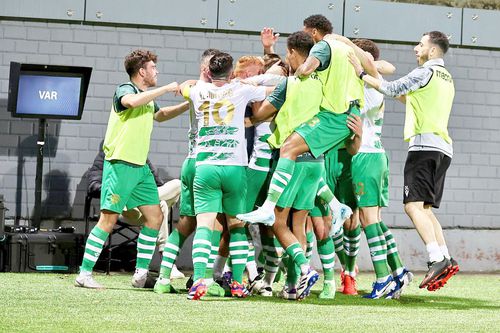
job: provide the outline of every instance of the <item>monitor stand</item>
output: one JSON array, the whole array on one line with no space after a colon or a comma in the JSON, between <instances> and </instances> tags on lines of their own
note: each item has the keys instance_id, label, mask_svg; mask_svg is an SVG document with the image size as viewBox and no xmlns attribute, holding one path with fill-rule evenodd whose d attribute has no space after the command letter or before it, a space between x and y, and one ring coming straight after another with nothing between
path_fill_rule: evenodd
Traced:
<instances>
[{"instance_id":1,"label":"monitor stand","mask_svg":"<svg viewBox=\"0 0 500 333\"><path fill-rule=\"evenodd\" d=\"M34 214L33 219L32 226L39 229L41 222L41 211L42 213L41 204L42 189L43 167L43 151L45 143L45 139L46 119L42 118L39 121L39 127L37 143L37 163L36 167L35 190L35 197Z\"/></svg>"}]
</instances>

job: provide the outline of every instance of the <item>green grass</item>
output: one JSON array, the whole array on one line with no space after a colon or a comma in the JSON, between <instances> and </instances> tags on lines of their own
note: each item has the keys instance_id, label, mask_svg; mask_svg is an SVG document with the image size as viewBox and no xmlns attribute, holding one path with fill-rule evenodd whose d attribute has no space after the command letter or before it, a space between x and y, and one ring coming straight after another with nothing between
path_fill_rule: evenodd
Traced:
<instances>
[{"instance_id":1,"label":"green grass","mask_svg":"<svg viewBox=\"0 0 500 333\"><path fill-rule=\"evenodd\" d=\"M0 332L194 332L234 332L238 331L257 332L331 332L335 331L356 332L500 332L500 277L496 275L473 275L461 274L451 279L445 287L434 293L418 289L418 283L423 276L418 276L399 301L395 300L366 300L359 297L347 296L337 293L336 300L321 300L317 298L321 283L317 284L311 296L300 303L272 298L252 297L244 300L211 298L207 297L200 301L190 301L186 300L185 280L175 280L173 284L182 291L178 295L158 295L149 290L137 290L130 286L131 275L98 275L96 279L108 288L102 291L89 290L73 287L75 275L0 273ZM359 289L369 290L371 275L363 274L359 277Z\"/></svg>"}]
</instances>

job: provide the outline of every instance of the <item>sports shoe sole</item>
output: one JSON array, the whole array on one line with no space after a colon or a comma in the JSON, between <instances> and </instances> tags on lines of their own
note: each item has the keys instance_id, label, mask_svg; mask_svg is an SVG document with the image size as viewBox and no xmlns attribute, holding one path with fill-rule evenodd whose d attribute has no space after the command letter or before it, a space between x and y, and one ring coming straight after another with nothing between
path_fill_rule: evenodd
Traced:
<instances>
[{"instance_id":1,"label":"sports shoe sole","mask_svg":"<svg viewBox=\"0 0 500 333\"><path fill-rule=\"evenodd\" d=\"M297 299L300 300L304 299L305 297L309 296L312 286L319 280L319 276L318 274L314 274L307 282L307 286L304 290L300 295L298 295Z\"/></svg>"},{"instance_id":2,"label":"sports shoe sole","mask_svg":"<svg viewBox=\"0 0 500 333\"><path fill-rule=\"evenodd\" d=\"M104 290L105 288L105 287L99 284L93 285L87 285L83 282L78 281L78 279L76 279L74 285L75 287L79 287L89 289L100 290Z\"/></svg>"},{"instance_id":3,"label":"sports shoe sole","mask_svg":"<svg viewBox=\"0 0 500 333\"><path fill-rule=\"evenodd\" d=\"M441 278L447 274L448 272L453 266L451 266L451 264L444 269L442 273L436 276L428 281L425 281L426 276L419 286L420 289L426 288L431 285L438 281Z\"/></svg>"},{"instance_id":4,"label":"sports shoe sole","mask_svg":"<svg viewBox=\"0 0 500 333\"><path fill-rule=\"evenodd\" d=\"M207 288L205 285L204 287L198 288L196 290L194 294L192 295L188 294L188 299L191 300L198 300L202 297L207 293Z\"/></svg>"},{"instance_id":5,"label":"sports shoe sole","mask_svg":"<svg viewBox=\"0 0 500 333\"><path fill-rule=\"evenodd\" d=\"M429 291L435 291L439 289L445 285L449 279L459 271L459 267L457 266L452 266L447 272L442 278L439 278L431 284L428 284L427 289Z\"/></svg>"}]
</instances>

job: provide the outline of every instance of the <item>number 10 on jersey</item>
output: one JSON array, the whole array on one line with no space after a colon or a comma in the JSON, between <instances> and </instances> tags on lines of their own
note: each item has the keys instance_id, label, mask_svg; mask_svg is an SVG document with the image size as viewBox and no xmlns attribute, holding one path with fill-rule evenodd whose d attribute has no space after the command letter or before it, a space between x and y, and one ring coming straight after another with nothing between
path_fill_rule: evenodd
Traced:
<instances>
[{"instance_id":1,"label":"number 10 on jersey","mask_svg":"<svg viewBox=\"0 0 500 333\"><path fill-rule=\"evenodd\" d=\"M233 119L234 115L234 110L235 108L233 103L226 99L223 99L211 105L211 101L205 101L201 104L199 108L198 107L199 112L203 113L204 126L209 126L209 119L211 113L213 120L217 125L230 125ZM221 110L222 112L224 107L226 110L226 115L221 119Z\"/></svg>"}]
</instances>

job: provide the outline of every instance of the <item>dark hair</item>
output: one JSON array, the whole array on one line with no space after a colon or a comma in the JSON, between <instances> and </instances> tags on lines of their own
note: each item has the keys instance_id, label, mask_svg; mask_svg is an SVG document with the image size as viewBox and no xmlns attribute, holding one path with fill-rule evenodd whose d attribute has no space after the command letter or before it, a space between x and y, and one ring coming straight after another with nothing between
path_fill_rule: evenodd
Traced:
<instances>
[{"instance_id":1,"label":"dark hair","mask_svg":"<svg viewBox=\"0 0 500 333\"><path fill-rule=\"evenodd\" d=\"M287 48L291 50L292 49L296 50L300 54L307 57L311 49L314 45L314 42L311 36L305 32L299 31L291 34L287 39Z\"/></svg>"},{"instance_id":2,"label":"dark hair","mask_svg":"<svg viewBox=\"0 0 500 333\"><path fill-rule=\"evenodd\" d=\"M143 68L146 63L150 61L157 62L157 55L150 51L142 49L138 49L133 51L128 55L126 57L124 63L125 68L130 78L131 77L138 73L140 68Z\"/></svg>"},{"instance_id":3,"label":"dark hair","mask_svg":"<svg viewBox=\"0 0 500 333\"><path fill-rule=\"evenodd\" d=\"M380 51L377 45L372 41L368 39L355 39L351 41L353 42L353 43L364 51L368 52L373 56L374 60L378 60L380 55Z\"/></svg>"},{"instance_id":4,"label":"dark hair","mask_svg":"<svg viewBox=\"0 0 500 333\"><path fill-rule=\"evenodd\" d=\"M278 54L272 53L268 53L270 54L265 54L262 58L264 62L264 72L268 70L271 66L278 62L282 60L280 56Z\"/></svg>"},{"instance_id":5,"label":"dark hair","mask_svg":"<svg viewBox=\"0 0 500 333\"><path fill-rule=\"evenodd\" d=\"M219 52L212 56L209 63L209 69L213 80L214 79L224 79L229 77L232 71L233 65L233 60L232 56L227 53Z\"/></svg>"},{"instance_id":6,"label":"dark hair","mask_svg":"<svg viewBox=\"0 0 500 333\"><path fill-rule=\"evenodd\" d=\"M432 31L424 33L424 36L427 35L429 36L429 40L431 44L437 45L442 51L445 55L449 48L449 43L448 36L442 32L438 31Z\"/></svg>"},{"instance_id":7,"label":"dark hair","mask_svg":"<svg viewBox=\"0 0 500 333\"><path fill-rule=\"evenodd\" d=\"M303 23L306 28L313 28L317 29L320 33L325 34L329 34L333 32L333 28L331 23L325 16L318 14L314 15L312 15L304 19Z\"/></svg>"},{"instance_id":8,"label":"dark hair","mask_svg":"<svg viewBox=\"0 0 500 333\"><path fill-rule=\"evenodd\" d=\"M216 49L210 48L208 49L207 49L202 53L201 60L203 61L205 58L210 57L216 54L221 52L221 51Z\"/></svg>"}]
</instances>

